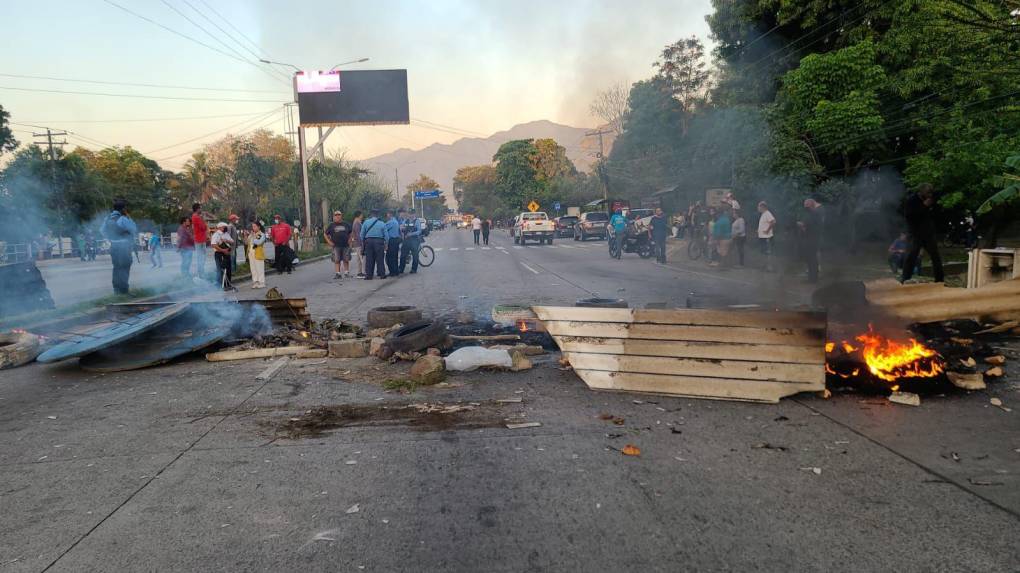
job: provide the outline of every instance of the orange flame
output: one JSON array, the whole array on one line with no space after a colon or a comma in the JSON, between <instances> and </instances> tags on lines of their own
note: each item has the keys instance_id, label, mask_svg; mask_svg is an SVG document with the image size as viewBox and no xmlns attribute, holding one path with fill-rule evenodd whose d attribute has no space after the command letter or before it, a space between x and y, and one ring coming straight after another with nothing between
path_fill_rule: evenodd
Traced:
<instances>
[{"instance_id":1,"label":"orange flame","mask_svg":"<svg viewBox=\"0 0 1020 573\"><path fill-rule=\"evenodd\" d=\"M310 334L306 331L301 331L300 333L303 338L309 338Z\"/></svg>"},{"instance_id":2,"label":"orange flame","mask_svg":"<svg viewBox=\"0 0 1020 573\"><path fill-rule=\"evenodd\" d=\"M855 338L862 343L861 354L871 374L886 381L895 381L902 378L918 377L922 378L939 376L944 370L943 363L937 352L924 346L914 339L902 343L886 338L879 334L870 331Z\"/></svg>"},{"instance_id":3,"label":"orange flame","mask_svg":"<svg viewBox=\"0 0 1020 573\"><path fill-rule=\"evenodd\" d=\"M530 329L528 329L527 321L523 319L521 319L520 321L519 319L518 329L522 332L526 332Z\"/></svg>"}]
</instances>

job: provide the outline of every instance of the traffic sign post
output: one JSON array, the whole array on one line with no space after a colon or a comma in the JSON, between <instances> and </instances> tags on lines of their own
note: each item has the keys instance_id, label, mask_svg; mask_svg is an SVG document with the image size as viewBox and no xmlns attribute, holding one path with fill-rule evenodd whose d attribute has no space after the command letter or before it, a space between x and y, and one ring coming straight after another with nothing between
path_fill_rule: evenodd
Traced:
<instances>
[{"instance_id":1,"label":"traffic sign post","mask_svg":"<svg viewBox=\"0 0 1020 573\"><path fill-rule=\"evenodd\" d=\"M424 199L437 199L442 195L442 191L438 189L433 189L431 190L419 190L414 192L412 198L412 210L413 208L413 201L415 198L419 199L419 205L422 211L421 216L424 217Z\"/></svg>"},{"instance_id":2,"label":"traffic sign post","mask_svg":"<svg viewBox=\"0 0 1020 573\"><path fill-rule=\"evenodd\" d=\"M532 200L527 206L530 212L534 213L535 212L540 208L540 206L536 201Z\"/></svg>"},{"instance_id":3,"label":"traffic sign post","mask_svg":"<svg viewBox=\"0 0 1020 573\"><path fill-rule=\"evenodd\" d=\"M560 202L556 201L558 202L554 202L553 206L557 216L559 215L559 212L561 208L561 206Z\"/></svg>"}]
</instances>

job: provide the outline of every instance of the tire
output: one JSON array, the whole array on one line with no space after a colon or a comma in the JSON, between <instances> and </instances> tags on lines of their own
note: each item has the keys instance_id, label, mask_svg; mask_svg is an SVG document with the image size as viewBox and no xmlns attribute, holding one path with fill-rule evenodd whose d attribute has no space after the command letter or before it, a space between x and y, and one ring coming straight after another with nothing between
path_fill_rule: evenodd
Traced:
<instances>
[{"instance_id":1,"label":"tire","mask_svg":"<svg viewBox=\"0 0 1020 573\"><path fill-rule=\"evenodd\" d=\"M441 321L421 320L405 325L386 336L386 345L394 352L414 352L441 345L447 335L446 328Z\"/></svg>"},{"instance_id":2,"label":"tire","mask_svg":"<svg viewBox=\"0 0 1020 573\"><path fill-rule=\"evenodd\" d=\"M512 234L514 244L520 244L520 238L516 235L514 235Z\"/></svg>"},{"instance_id":3,"label":"tire","mask_svg":"<svg viewBox=\"0 0 1020 573\"><path fill-rule=\"evenodd\" d=\"M419 265L423 267L428 267L432 265L435 260L435 251L431 246L425 245L420 248L419 255Z\"/></svg>"},{"instance_id":4,"label":"tire","mask_svg":"<svg viewBox=\"0 0 1020 573\"><path fill-rule=\"evenodd\" d=\"M548 245L552 245L554 240L553 237L549 237L551 238L548 238L547 243Z\"/></svg>"},{"instance_id":5,"label":"tire","mask_svg":"<svg viewBox=\"0 0 1020 573\"><path fill-rule=\"evenodd\" d=\"M526 242L526 239L524 235L522 233L520 236L519 244L523 246Z\"/></svg>"},{"instance_id":6,"label":"tire","mask_svg":"<svg viewBox=\"0 0 1020 573\"><path fill-rule=\"evenodd\" d=\"M639 246L637 252L640 258L645 259L650 258L653 254L653 249L651 244L646 242Z\"/></svg>"},{"instance_id":7,"label":"tire","mask_svg":"<svg viewBox=\"0 0 1020 573\"><path fill-rule=\"evenodd\" d=\"M0 369L18 367L34 360L41 352L41 343L39 337L28 333L17 333L11 332L0 334Z\"/></svg>"},{"instance_id":8,"label":"tire","mask_svg":"<svg viewBox=\"0 0 1020 573\"><path fill-rule=\"evenodd\" d=\"M384 306L369 310L367 317L369 328L387 328L399 324L408 324L420 321L422 320L422 311L412 306Z\"/></svg>"},{"instance_id":9,"label":"tire","mask_svg":"<svg viewBox=\"0 0 1020 573\"><path fill-rule=\"evenodd\" d=\"M588 238L586 234L582 231L580 240L583 242L586 242Z\"/></svg>"},{"instance_id":10,"label":"tire","mask_svg":"<svg viewBox=\"0 0 1020 573\"><path fill-rule=\"evenodd\" d=\"M696 260L700 259L703 255L704 247L702 242L691 239L689 242L687 251L690 260Z\"/></svg>"},{"instance_id":11,"label":"tire","mask_svg":"<svg viewBox=\"0 0 1020 573\"><path fill-rule=\"evenodd\" d=\"M574 307L599 308L629 308L629 305L627 301L623 299L588 298L577 300Z\"/></svg>"},{"instance_id":12,"label":"tire","mask_svg":"<svg viewBox=\"0 0 1020 573\"><path fill-rule=\"evenodd\" d=\"M572 234L574 242L575 241L579 241L579 238L576 231Z\"/></svg>"}]
</instances>

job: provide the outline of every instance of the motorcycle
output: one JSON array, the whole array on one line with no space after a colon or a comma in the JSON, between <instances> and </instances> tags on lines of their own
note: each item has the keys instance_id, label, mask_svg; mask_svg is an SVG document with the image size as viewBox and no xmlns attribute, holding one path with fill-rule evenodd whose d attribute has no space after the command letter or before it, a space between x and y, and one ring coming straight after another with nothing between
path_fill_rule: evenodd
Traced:
<instances>
[{"instance_id":1,"label":"motorcycle","mask_svg":"<svg viewBox=\"0 0 1020 573\"><path fill-rule=\"evenodd\" d=\"M654 253L654 242L647 232L638 232L630 229L624 236L622 241L617 239L617 235L613 229L609 227L609 253L612 258L620 259L623 253L635 253L644 259L650 258Z\"/></svg>"}]
</instances>

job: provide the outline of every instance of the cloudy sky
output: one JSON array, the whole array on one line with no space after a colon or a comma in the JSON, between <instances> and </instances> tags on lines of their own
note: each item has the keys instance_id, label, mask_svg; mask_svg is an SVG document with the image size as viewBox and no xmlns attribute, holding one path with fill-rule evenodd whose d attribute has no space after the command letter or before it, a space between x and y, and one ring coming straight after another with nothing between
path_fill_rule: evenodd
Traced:
<instances>
[{"instance_id":1,"label":"cloudy sky","mask_svg":"<svg viewBox=\"0 0 1020 573\"><path fill-rule=\"evenodd\" d=\"M256 55L308 69L327 69L340 62L366 57L372 60L351 68L408 69L411 118L447 128L417 125L339 128L330 139L329 149L344 149L350 158L362 159L403 147L417 149L435 142L447 143L469 134L486 134L542 118L580 127L595 125L586 108L594 92L616 82L631 82L648 77L661 46L693 33L707 41L710 0L499 1L495 0L371 1L304 0L300 2L223 0L4 0L6 46L0 59L0 104L11 113L13 122L71 130L70 142L87 146L130 145L176 169L201 145L220 136L264 126L283 133L283 102L292 99L287 68L258 65ZM31 140L30 125L14 125L19 141ZM61 79L119 83L87 83ZM146 87L121 83L176 87Z\"/></svg>"}]
</instances>

